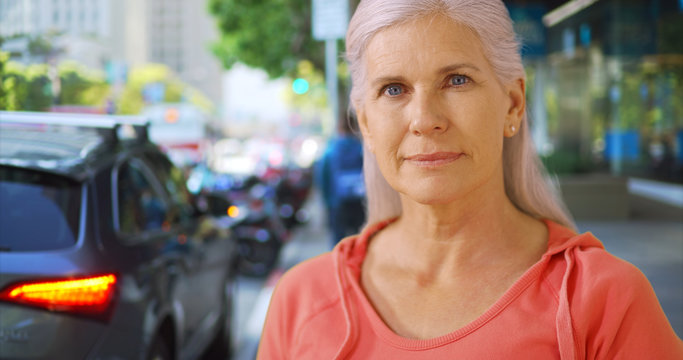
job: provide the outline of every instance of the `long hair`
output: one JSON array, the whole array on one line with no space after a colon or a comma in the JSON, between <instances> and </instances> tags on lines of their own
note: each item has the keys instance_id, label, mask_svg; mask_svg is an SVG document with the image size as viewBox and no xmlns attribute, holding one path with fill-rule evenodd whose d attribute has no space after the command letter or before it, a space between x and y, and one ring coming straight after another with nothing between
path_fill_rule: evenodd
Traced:
<instances>
[{"instance_id":1,"label":"long hair","mask_svg":"<svg viewBox=\"0 0 683 360\"><path fill-rule=\"evenodd\" d=\"M366 71L363 60L366 48L375 34L389 27L399 25L424 16L439 14L444 15L474 31L480 39L484 52L501 84L508 84L520 78L526 79L519 49L520 45L514 32L511 19L505 5L499 0L362 0L349 23L346 39L346 57L352 79L351 106L362 106L363 96L363 85L366 79ZM545 218L574 229L574 223L558 193L557 182L551 181L533 146L528 128L528 116L526 112L517 135L504 140L503 152L504 182L507 196L518 209L536 218ZM375 156L365 147L364 152L364 173L367 191L367 220L371 223L400 215L402 211L399 195L386 181L380 171Z\"/></svg>"}]
</instances>

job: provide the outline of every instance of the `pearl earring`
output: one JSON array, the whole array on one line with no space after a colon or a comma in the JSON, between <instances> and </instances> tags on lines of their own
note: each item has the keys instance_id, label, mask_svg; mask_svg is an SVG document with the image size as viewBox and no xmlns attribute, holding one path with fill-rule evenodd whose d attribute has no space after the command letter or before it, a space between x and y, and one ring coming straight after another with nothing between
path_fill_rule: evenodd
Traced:
<instances>
[{"instance_id":1,"label":"pearl earring","mask_svg":"<svg viewBox=\"0 0 683 360\"><path fill-rule=\"evenodd\" d=\"M510 127L512 132L514 133L516 130L515 126L513 125Z\"/></svg>"}]
</instances>

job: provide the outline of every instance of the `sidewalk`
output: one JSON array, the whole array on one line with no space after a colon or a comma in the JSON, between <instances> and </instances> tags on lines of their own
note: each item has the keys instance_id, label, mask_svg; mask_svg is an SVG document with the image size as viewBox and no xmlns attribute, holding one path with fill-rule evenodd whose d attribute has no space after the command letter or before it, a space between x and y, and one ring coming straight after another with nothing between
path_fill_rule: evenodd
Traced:
<instances>
[{"instance_id":1,"label":"sidewalk","mask_svg":"<svg viewBox=\"0 0 683 360\"><path fill-rule=\"evenodd\" d=\"M282 248L277 268L264 283L258 295L252 295L253 303L241 305L241 309L249 311L248 318L237 323L243 328L238 329L237 344L234 359L239 360L253 360L256 356L260 334L262 329L271 295L275 285L280 276L288 269L305 260L331 250L331 236L325 223L326 219L321 197L317 191L313 191L311 197L305 206L311 215L310 222L296 229L290 241ZM254 284L259 280L243 280ZM239 317L246 314L238 314Z\"/></svg>"}]
</instances>

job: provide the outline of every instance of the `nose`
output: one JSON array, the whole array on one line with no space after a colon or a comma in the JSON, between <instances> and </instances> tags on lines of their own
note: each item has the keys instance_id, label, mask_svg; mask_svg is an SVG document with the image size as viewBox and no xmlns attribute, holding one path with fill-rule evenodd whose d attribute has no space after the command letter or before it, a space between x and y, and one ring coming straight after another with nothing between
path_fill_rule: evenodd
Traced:
<instances>
[{"instance_id":1,"label":"nose","mask_svg":"<svg viewBox=\"0 0 683 360\"><path fill-rule=\"evenodd\" d=\"M411 105L411 113L410 132L417 136L438 134L444 132L448 129L449 123L448 118L443 110L443 104L441 104L442 99L440 99L438 94L434 94L429 92L416 92L413 98L413 102Z\"/></svg>"}]
</instances>

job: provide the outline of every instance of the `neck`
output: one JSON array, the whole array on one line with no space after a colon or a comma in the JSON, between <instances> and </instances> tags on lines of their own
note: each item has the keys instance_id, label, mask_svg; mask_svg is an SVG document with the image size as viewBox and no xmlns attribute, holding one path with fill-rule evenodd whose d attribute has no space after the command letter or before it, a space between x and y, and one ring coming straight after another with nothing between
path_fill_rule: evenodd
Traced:
<instances>
[{"instance_id":1,"label":"neck","mask_svg":"<svg viewBox=\"0 0 683 360\"><path fill-rule=\"evenodd\" d=\"M510 263L513 257L527 255L529 251L539 252L538 244L530 244L527 240L532 230L539 231L539 222L518 210L509 200L500 186L498 191L483 189L448 204L420 204L402 196L403 215L388 229L395 235L390 237L396 250L395 254L401 262L425 278L435 280L442 275L448 277L458 273L465 275L472 272L480 271L498 263Z\"/></svg>"}]
</instances>

